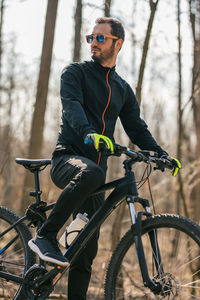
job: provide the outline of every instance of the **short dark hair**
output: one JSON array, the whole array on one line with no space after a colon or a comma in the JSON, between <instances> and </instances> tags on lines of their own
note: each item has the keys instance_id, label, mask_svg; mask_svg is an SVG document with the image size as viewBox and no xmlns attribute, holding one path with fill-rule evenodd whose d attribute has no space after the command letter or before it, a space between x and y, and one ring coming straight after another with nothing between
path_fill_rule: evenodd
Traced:
<instances>
[{"instance_id":1,"label":"short dark hair","mask_svg":"<svg viewBox=\"0 0 200 300\"><path fill-rule=\"evenodd\" d=\"M123 26L119 20L109 17L100 17L102 18L97 18L95 22L97 24L110 24L111 28L111 33L112 35L117 37L123 40L124 42L125 36L125 31Z\"/></svg>"}]
</instances>

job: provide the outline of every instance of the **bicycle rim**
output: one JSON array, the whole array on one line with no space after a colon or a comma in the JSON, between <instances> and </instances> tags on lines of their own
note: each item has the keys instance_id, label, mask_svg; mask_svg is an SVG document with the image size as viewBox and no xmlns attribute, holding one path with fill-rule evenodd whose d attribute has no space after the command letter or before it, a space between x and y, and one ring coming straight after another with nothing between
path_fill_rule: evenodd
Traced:
<instances>
[{"instance_id":1,"label":"bicycle rim","mask_svg":"<svg viewBox=\"0 0 200 300\"><path fill-rule=\"evenodd\" d=\"M24 224L21 224L16 227L0 238L0 267L1 271L11 273L12 275L23 276L27 270L35 261L35 257L33 253L28 248L27 243L31 236L30 232ZM24 299L21 290L21 285L16 283L12 281L8 281L0 277L0 298L7 299ZM1 233L12 224L19 219L14 213L7 209L0 207L0 223ZM9 247L5 250L6 245L12 241L13 241Z\"/></svg>"},{"instance_id":2,"label":"bicycle rim","mask_svg":"<svg viewBox=\"0 0 200 300\"><path fill-rule=\"evenodd\" d=\"M149 275L151 279L162 283L163 290L161 295L154 295L148 288L144 287L136 255L135 246L133 240L133 235L130 230L121 241L112 256L107 272L105 288L105 300L143 300L141 299L151 300L158 299L156 300L166 299L170 300L175 299L185 300L200 299L200 227L185 218L172 215L159 215L143 221L142 238ZM160 250L164 269L164 273L160 279L157 274L148 232L156 230Z\"/></svg>"}]
</instances>

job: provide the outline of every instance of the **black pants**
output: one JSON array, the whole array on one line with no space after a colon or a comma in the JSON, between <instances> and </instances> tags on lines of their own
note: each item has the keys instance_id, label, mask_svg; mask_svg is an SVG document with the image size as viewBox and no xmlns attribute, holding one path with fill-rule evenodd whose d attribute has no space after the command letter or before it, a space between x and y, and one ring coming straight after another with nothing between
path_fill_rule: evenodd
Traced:
<instances>
[{"instance_id":1,"label":"black pants","mask_svg":"<svg viewBox=\"0 0 200 300\"><path fill-rule=\"evenodd\" d=\"M63 190L58 199L54 208L48 218L40 229L39 234L42 236L50 232L54 233L59 231L71 214L73 213L73 218L79 212L83 213L86 212L90 218L102 203L105 195L90 196L93 192L105 182L105 172L92 161L84 157L73 155L64 154L58 156L52 160L51 176L54 183ZM68 300L86 300L86 295L91 275L91 266L97 252L97 246L99 233L98 231L90 241L87 246L70 267L68 282Z\"/></svg>"}]
</instances>

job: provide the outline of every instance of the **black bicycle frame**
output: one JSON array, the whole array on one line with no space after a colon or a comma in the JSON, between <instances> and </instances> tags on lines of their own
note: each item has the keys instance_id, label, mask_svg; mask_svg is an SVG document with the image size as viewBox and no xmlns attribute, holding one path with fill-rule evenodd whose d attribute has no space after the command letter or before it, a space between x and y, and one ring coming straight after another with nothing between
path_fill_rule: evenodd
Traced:
<instances>
[{"instance_id":1,"label":"black bicycle frame","mask_svg":"<svg viewBox=\"0 0 200 300\"><path fill-rule=\"evenodd\" d=\"M83 246L84 247L88 241L98 229L100 226L112 211L113 211L120 201L122 201L124 197L128 194L130 183L127 177L124 177L120 179L106 184L99 189L95 194L104 192L109 189L114 188L114 189L102 205L96 212L84 228L76 238L71 245L67 250L65 254L65 257L72 263L76 256L81 250ZM133 182L135 182L135 178L133 173Z\"/></svg>"},{"instance_id":2,"label":"black bicycle frame","mask_svg":"<svg viewBox=\"0 0 200 300\"><path fill-rule=\"evenodd\" d=\"M137 218L133 219L134 211L134 202L140 202L143 207L147 210L149 207L148 200L143 199L138 197L138 194L134 172L131 169L131 162L129 166L125 164L126 174L123 178L105 184L96 191L93 195L98 194L113 189L113 190L101 206L92 217L88 223L78 235L67 250L64 256L65 256L71 264L93 235L99 228L104 221L116 207L126 196L126 200L129 205L130 212L133 224L132 229L135 241L138 258L144 283L144 285L149 287L153 292L158 286L149 278L141 237L141 214L148 216L152 214L147 212L139 213ZM157 242L156 234L151 234L151 238L152 250L157 249L158 256L154 257L156 263L157 271L160 272L159 264L161 260L160 254ZM17 276L0 270L0 277L21 284L23 283L23 277ZM53 278L59 273L60 273L66 268L58 268L56 267L45 274L38 284L42 284L51 273ZM0 236L1 237L20 223L26 220L26 215L7 228ZM36 197L36 203L40 200L39 180L36 181L37 190L33 196ZM50 210L54 207L55 203L53 203L46 206L44 209L46 211ZM131 160L127 160L128 163ZM1 250L0 253L4 251Z\"/></svg>"},{"instance_id":3,"label":"black bicycle frame","mask_svg":"<svg viewBox=\"0 0 200 300\"><path fill-rule=\"evenodd\" d=\"M64 256L72 263L80 252L84 247L88 241L98 229L104 221L108 216L125 197L129 207L133 223L132 228L133 233L136 247L137 255L140 267L143 280L145 286L150 288L154 292L160 292L161 286L152 281L149 276L141 236L141 221L142 215L151 216L150 211L149 204L148 200L144 199L138 197L137 187L134 173L130 168L126 170L126 176L118 180L113 181L102 186L95 194L103 192L112 188L114 189L102 205L92 217L84 228L75 239L67 250ZM163 271L163 269L161 266L161 258L159 249L157 241L157 236L155 230L149 233L153 255L158 274L160 275ZM147 212L142 212L138 213L138 217L134 220L135 211L133 212L134 207L133 204L135 202L139 202Z\"/></svg>"}]
</instances>

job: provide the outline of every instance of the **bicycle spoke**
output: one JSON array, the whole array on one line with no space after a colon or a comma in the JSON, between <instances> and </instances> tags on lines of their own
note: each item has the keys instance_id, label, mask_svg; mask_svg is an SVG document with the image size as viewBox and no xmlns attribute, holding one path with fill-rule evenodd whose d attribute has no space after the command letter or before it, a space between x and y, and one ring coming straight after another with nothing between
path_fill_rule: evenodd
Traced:
<instances>
[{"instance_id":1,"label":"bicycle spoke","mask_svg":"<svg viewBox=\"0 0 200 300\"><path fill-rule=\"evenodd\" d=\"M12 275L19 276L23 276L27 268L35 262L35 260L28 251L27 245L28 241L31 237L31 235L27 227L23 224L19 224L17 227L12 229L5 234L1 236L0 241L0 265L1 271ZM0 297L4 299L14 299L22 294L21 289L21 284L15 282L11 280L9 281L0 277ZM13 224L20 219L9 210L2 207L0 207L0 224L1 232L3 232Z\"/></svg>"},{"instance_id":2,"label":"bicycle spoke","mask_svg":"<svg viewBox=\"0 0 200 300\"><path fill-rule=\"evenodd\" d=\"M121 240L121 246L116 251L116 258L115 254L109 268L112 272L107 274L107 279L114 276L115 280L108 281L106 288L112 290L112 295L110 299L114 300L123 299L123 300L130 299L167 300L183 300L200 299L200 245L187 234L177 228L179 224L179 218L168 217L163 216L163 223L167 225L163 225L159 217L155 220L153 219L151 226L147 227L142 235L142 242L150 279L154 282L161 285L161 290L158 295L154 294L150 289L144 286L137 257L134 253L135 245L130 243L130 239L133 238L131 232L127 236L126 245L127 249L124 253L125 241ZM152 247L153 237L152 233L154 229L153 227L156 227L156 239L158 241L159 249L158 251L156 242L153 243L154 252L152 252ZM189 225L186 220L184 225L187 231ZM170 225L174 218L175 227ZM152 225L153 224L158 225L158 227ZM160 259L159 252L161 256L161 262ZM107 292L108 296L111 293ZM161 225L159 228L160 221ZM191 235L193 234L191 230ZM150 231L151 235L149 236Z\"/></svg>"}]
</instances>

